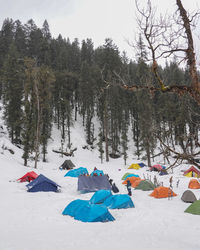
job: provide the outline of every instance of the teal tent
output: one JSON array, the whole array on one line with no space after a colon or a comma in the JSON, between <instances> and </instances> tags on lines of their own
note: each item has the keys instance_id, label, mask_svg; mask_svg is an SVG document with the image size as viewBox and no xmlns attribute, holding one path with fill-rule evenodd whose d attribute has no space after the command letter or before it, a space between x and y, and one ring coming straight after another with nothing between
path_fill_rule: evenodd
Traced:
<instances>
[{"instance_id":1,"label":"teal tent","mask_svg":"<svg viewBox=\"0 0 200 250\"><path fill-rule=\"evenodd\" d=\"M129 195L125 194L116 194L118 195L113 195L109 197L104 201L103 206L104 204L107 208L112 209L116 209L129 208L133 208L134 206L133 202Z\"/></svg>"},{"instance_id":2,"label":"teal tent","mask_svg":"<svg viewBox=\"0 0 200 250\"><path fill-rule=\"evenodd\" d=\"M103 203L105 200L106 199L111 196L112 196L112 194L110 190L105 190L101 189L103 190L99 190L94 193L90 200L90 201L92 204L96 204Z\"/></svg>"},{"instance_id":3,"label":"teal tent","mask_svg":"<svg viewBox=\"0 0 200 250\"><path fill-rule=\"evenodd\" d=\"M77 169L73 169L67 172L64 177L70 176L71 177L77 177L81 175L85 175L89 173L88 172L86 168L81 167Z\"/></svg>"},{"instance_id":4,"label":"teal tent","mask_svg":"<svg viewBox=\"0 0 200 250\"><path fill-rule=\"evenodd\" d=\"M68 215L74 217L78 210L80 209L84 206L88 205L89 203L89 201L87 200L82 200L79 199L75 200L69 203L63 211L62 214L64 215Z\"/></svg>"},{"instance_id":5,"label":"teal tent","mask_svg":"<svg viewBox=\"0 0 200 250\"><path fill-rule=\"evenodd\" d=\"M128 175L123 179L125 180L130 177L139 177L139 175L134 174L130 174Z\"/></svg>"},{"instance_id":6,"label":"teal tent","mask_svg":"<svg viewBox=\"0 0 200 250\"><path fill-rule=\"evenodd\" d=\"M68 205L64 210L62 214L65 215L69 215L73 217L74 217L75 220L79 220L83 222L104 222L113 221L115 220L106 207L102 205L92 204L88 201L80 200L75 200L68 204Z\"/></svg>"},{"instance_id":7,"label":"teal tent","mask_svg":"<svg viewBox=\"0 0 200 250\"><path fill-rule=\"evenodd\" d=\"M102 170L95 170L89 175L93 176L95 175L98 176L103 176L104 174Z\"/></svg>"},{"instance_id":8,"label":"teal tent","mask_svg":"<svg viewBox=\"0 0 200 250\"><path fill-rule=\"evenodd\" d=\"M113 216L110 213L107 208L107 207L97 204L89 204L85 206L84 206L80 209L78 213L77 212L74 218L83 222L104 222L113 221L115 220Z\"/></svg>"}]
</instances>

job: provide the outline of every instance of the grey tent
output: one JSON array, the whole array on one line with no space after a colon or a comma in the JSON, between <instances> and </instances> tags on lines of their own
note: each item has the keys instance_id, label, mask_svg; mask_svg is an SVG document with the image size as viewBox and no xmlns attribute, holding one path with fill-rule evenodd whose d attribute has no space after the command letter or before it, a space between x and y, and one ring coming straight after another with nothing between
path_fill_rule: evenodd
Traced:
<instances>
[{"instance_id":1,"label":"grey tent","mask_svg":"<svg viewBox=\"0 0 200 250\"><path fill-rule=\"evenodd\" d=\"M196 201L197 199L194 193L190 190L186 190L183 194L181 198L181 200L188 203L192 203Z\"/></svg>"},{"instance_id":2,"label":"grey tent","mask_svg":"<svg viewBox=\"0 0 200 250\"><path fill-rule=\"evenodd\" d=\"M61 166L60 165L60 169L67 169L67 170L75 168L75 166L72 162L71 160L65 160Z\"/></svg>"},{"instance_id":3,"label":"grey tent","mask_svg":"<svg viewBox=\"0 0 200 250\"><path fill-rule=\"evenodd\" d=\"M104 189L107 190L111 190L111 186L108 179L106 175L100 176L81 176L81 174L78 178L78 191L85 192L94 192L98 190Z\"/></svg>"}]
</instances>

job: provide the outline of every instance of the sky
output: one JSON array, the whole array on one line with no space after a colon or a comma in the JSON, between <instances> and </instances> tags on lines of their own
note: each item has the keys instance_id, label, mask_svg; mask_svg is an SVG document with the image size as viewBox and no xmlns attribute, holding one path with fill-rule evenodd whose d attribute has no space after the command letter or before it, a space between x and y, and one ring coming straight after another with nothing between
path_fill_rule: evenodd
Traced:
<instances>
[{"instance_id":1,"label":"sky","mask_svg":"<svg viewBox=\"0 0 200 250\"><path fill-rule=\"evenodd\" d=\"M16 0L0 0L1 5L0 14L0 25L2 25L4 19L8 17L14 20L19 19L22 23L26 23L29 19L33 19L38 27L42 27L43 21L47 18L52 36L56 38L60 33L63 37L68 38L72 41L77 37L81 43L82 39L91 38L95 47L97 47L104 44L106 38L111 38L118 47L121 52L125 50L130 58L134 57L134 50L129 43L133 43L135 40L135 36L137 28L136 17L135 0L56 0ZM167 11L171 13L176 11L175 0L152 0L152 4L157 6L158 11L164 12ZM195 10L199 8L198 0L182 0L184 7L188 10ZM140 4L146 3L146 0L139 0Z\"/></svg>"}]
</instances>

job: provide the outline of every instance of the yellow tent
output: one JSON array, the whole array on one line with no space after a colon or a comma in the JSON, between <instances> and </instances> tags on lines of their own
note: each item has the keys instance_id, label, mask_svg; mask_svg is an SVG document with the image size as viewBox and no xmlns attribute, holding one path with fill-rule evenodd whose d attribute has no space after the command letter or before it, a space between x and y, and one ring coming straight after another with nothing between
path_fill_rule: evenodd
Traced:
<instances>
[{"instance_id":1,"label":"yellow tent","mask_svg":"<svg viewBox=\"0 0 200 250\"><path fill-rule=\"evenodd\" d=\"M140 164L132 164L127 168L130 169L136 169L137 170L141 168L139 165Z\"/></svg>"},{"instance_id":2,"label":"yellow tent","mask_svg":"<svg viewBox=\"0 0 200 250\"><path fill-rule=\"evenodd\" d=\"M184 172L184 176L191 177L195 177L199 178L200 176L200 171L193 166L191 167L186 171Z\"/></svg>"},{"instance_id":3,"label":"yellow tent","mask_svg":"<svg viewBox=\"0 0 200 250\"><path fill-rule=\"evenodd\" d=\"M197 177L198 179L199 175L198 174L191 171L189 172L183 176L192 177Z\"/></svg>"}]
</instances>

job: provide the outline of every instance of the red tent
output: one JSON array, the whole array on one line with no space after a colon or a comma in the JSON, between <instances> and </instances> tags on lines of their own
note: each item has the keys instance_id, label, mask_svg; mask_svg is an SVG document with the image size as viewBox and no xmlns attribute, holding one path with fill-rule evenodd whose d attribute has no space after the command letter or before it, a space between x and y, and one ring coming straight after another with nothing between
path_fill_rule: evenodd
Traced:
<instances>
[{"instance_id":1,"label":"red tent","mask_svg":"<svg viewBox=\"0 0 200 250\"><path fill-rule=\"evenodd\" d=\"M30 182L38 177L38 175L33 171L27 173L26 174L17 180L17 181L22 182L26 182L26 181Z\"/></svg>"},{"instance_id":2,"label":"red tent","mask_svg":"<svg viewBox=\"0 0 200 250\"><path fill-rule=\"evenodd\" d=\"M150 169L150 171L157 170L155 171L160 171L164 168L159 164L155 164L157 165L153 165Z\"/></svg>"},{"instance_id":3,"label":"red tent","mask_svg":"<svg viewBox=\"0 0 200 250\"><path fill-rule=\"evenodd\" d=\"M196 168L193 166L191 166L188 170L184 172L184 175L190 177L200 177L200 171Z\"/></svg>"}]
</instances>

